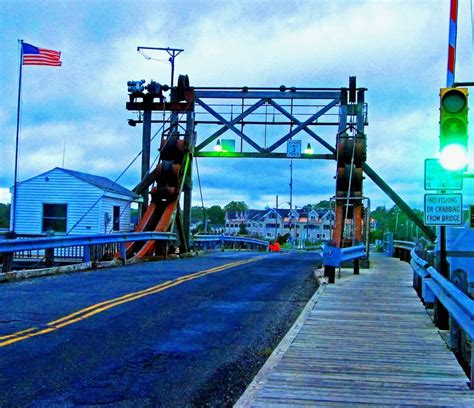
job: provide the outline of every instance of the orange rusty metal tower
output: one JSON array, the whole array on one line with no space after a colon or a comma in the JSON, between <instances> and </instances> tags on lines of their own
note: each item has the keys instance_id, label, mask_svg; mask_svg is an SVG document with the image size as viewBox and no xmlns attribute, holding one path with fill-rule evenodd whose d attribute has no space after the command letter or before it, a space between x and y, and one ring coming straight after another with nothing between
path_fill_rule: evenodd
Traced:
<instances>
[{"instance_id":1,"label":"orange rusty metal tower","mask_svg":"<svg viewBox=\"0 0 474 408\"><path fill-rule=\"evenodd\" d=\"M349 77L349 88L341 88L341 100L339 110L339 129L336 142L336 156L337 164L335 206L335 222L333 232L334 245L338 247L351 246L355 243L360 243L363 238L364 217L363 196L363 166L366 160L366 136L364 132L364 127L367 123L367 116L365 106L365 88L356 88L356 77Z\"/></svg>"}]
</instances>

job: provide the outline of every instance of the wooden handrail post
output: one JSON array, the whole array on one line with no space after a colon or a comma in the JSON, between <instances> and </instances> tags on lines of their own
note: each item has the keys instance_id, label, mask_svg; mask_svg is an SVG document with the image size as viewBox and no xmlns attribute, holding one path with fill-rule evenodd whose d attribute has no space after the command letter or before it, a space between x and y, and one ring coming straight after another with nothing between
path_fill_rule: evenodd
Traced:
<instances>
[{"instance_id":1,"label":"wooden handrail post","mask_svg":"<svg viewBox=\"0 0 474 408\"><path fill-rule=\"evenodd\" d=\"M328 277L328 283L335 283L335 267L333 266L325 266L324 269L324 276L327 277Z\"/></svg>"},{"instance_id":2,"label":"wooden handrail post","mask_svg":"<svg viewBox=\"0 0 474 408\"><path fill-rule=\"evenodd\" d=\"M358 258L353 260L353 265L354 275L359 275L360 273L360 259Z\"/></svg>"}]
</instances>

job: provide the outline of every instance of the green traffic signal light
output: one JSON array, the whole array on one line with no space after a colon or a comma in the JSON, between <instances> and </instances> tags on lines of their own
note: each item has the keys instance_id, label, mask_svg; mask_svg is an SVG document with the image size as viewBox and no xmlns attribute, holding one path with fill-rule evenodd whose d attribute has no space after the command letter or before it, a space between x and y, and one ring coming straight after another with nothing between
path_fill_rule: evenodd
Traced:
<instances>
[{"instance_id":1,"label":"green traffic signal light","mask_svg":"<svg viewBox=\"0 0 474 408\"><path fill-rule=\"evenodd\" d=\"M456 171L464 169L467 165L468 159L468 90L465 88L442 88L440 92L440 163L446 170Z\"/></svg>"},{"instance_id":2,"label":"green traffic signal light","mask_svg":"<svg viewBox=\"0 0 474 408\"><path fill-rule=\"evenodd\" d=\"M449 113L458 113L462 111L467 105L467 96L460 89L452 88L445 92L442 96L442 107Z\"/></svg>"}]
</instances>

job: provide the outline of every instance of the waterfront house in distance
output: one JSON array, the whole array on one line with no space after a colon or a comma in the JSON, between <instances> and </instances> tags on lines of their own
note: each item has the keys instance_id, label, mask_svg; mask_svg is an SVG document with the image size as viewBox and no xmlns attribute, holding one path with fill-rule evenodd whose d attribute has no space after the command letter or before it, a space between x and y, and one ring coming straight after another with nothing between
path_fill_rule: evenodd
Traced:
<instances>
[{"instance_id":1,"label":"waterfront house in distance","mask_svg":"<svg viewBox=\"0 0 474 408\"><path fill-rule=\"evenodd\" d=\"M334 222L334 213L332 210L294 209L275 209L270 208L265 210L258 210L250 209L246 211L227 211L225 215L225 234L237 235L244 226L250 236L266 239L275 239L279 235L289 234L298 241L303 240L311 242L317 242L330 239Z\"/></svg>"},{"instance_id":2,"label":"waterfront house in distance","mask_svg":"<svg viewBox=\"0 0 474 408\"><path fill-rule=\"evenodd\" d=\"M139 196L107 178L57 167L49 171L19 183L17 187L17 198L15 228L15 232L19 234L44 234L48 231L52 231L56 234L66 234L79 235L130 231L131 202L137 200Z\"/></svg>"}]
</instances>

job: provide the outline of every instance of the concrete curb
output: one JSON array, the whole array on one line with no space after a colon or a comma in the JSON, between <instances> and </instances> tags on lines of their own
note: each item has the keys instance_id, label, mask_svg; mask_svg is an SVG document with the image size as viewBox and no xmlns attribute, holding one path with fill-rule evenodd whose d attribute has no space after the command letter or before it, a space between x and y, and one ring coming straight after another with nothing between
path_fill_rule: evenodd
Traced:
<instances>
[{"instance_id":1,"label":"concrete curb","mask_svg":"<svg viewBox=\"0 0 474 408\"><path fill-rule=\"evenodd\" d=\"M119 260L112 260L114 261L98 262L94 263L92 262L88 262L70 265L46 268L14 271L6 273L0 273L0 282L8 282L31 278L49 276L53 275L77 272L100 269L108 267L121 266L124 264Z\"/></svg>"},{"instance_id":2,"label":"concrete curb","mask_svg":"<svg viewBox=\"0 0 474 408\"><path fill-rule=\"evenodd\" d=\"M322 295L327 285L327 282L322 269L314 270L314 276L318 283L319 287L309 301L293 325L275 349L244 392L234 406L238 408L249 407L254 400L257 393L266 382L268 377L273 370L279 363L283 356L295 339L300 331L309 315Z\"/></svg>"}]
</instances>

